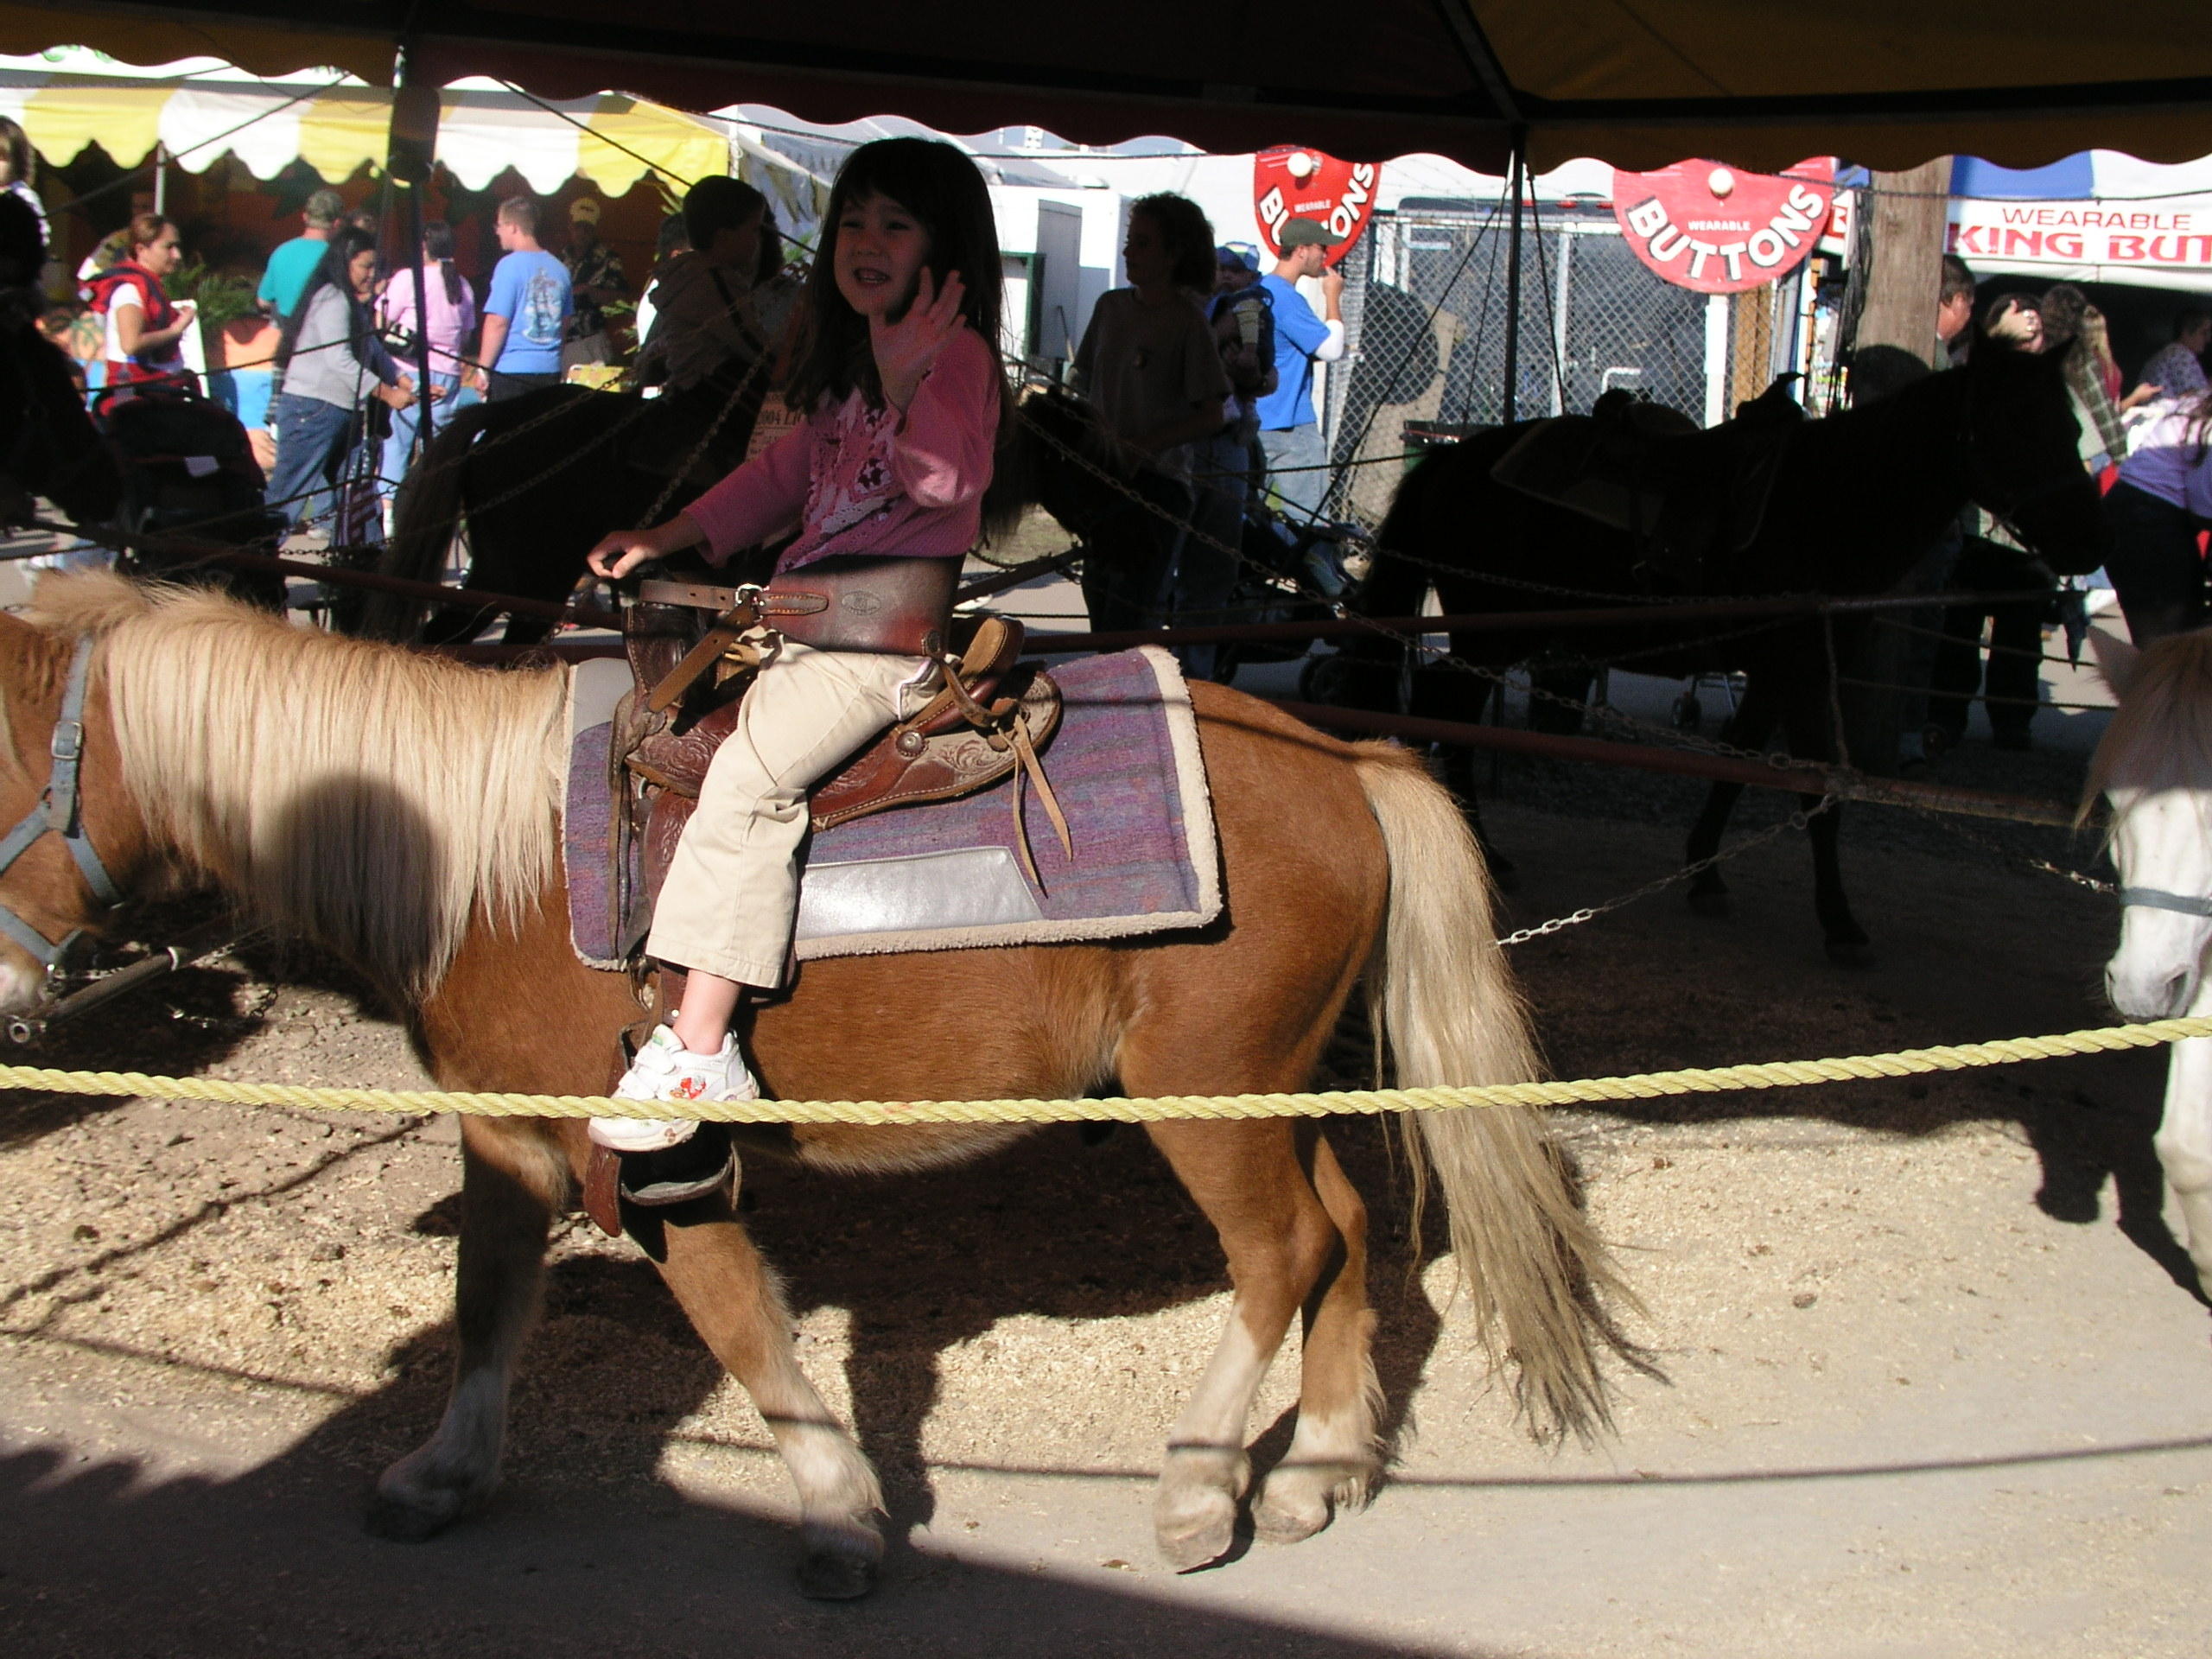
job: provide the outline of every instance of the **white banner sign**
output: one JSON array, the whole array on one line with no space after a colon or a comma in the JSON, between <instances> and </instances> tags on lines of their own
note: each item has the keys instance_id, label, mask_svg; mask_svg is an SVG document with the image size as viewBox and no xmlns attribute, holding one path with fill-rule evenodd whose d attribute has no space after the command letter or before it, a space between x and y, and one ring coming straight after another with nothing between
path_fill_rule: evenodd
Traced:
<instances>
[{"instance_id":1,"label":"white banner sign","mask_svg":"<svg viewBox=\"0 0 2212 1659\"><path fill-rule=\"evenodd\" d=\"M2015 201L1959 199L1951 202L1948 249L1978 269L2023 268L2094 276L2103 279L2156 285L2170 276L2177 287L2196 288L2212 277L2212 196L2200 195L2152 201Z\"/></svg>"}]
</instances>

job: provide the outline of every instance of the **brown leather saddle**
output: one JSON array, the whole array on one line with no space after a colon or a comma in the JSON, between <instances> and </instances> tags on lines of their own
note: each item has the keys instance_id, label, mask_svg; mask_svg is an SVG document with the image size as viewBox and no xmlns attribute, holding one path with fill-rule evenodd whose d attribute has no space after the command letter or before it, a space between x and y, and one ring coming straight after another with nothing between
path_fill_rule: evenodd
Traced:
<instances>
[{"instance_id":1,"label":"brown leather saddle","mask_svg":"<svg viewBox=\"0 0 2212 1659\"><path fill-rule=\"evenodd\" d=\"M1694 588L1714 563L1750 546L1764 524L1769 498L1803 412L1779 383L1721 426L1704 430L1677 411L1639 400L1613 399L1591 416L1566 416L1536 423L1491 468L1497 482L1629 534L1636 543L1637 565L1648 582Z\"/></svg>"},{"instance_id":2,"label":"brown leather saddle","mask_svg":"<svg viewBox=\"0 0 2212 1659\"><path fill-rule=\"evenodd\" d=\"M827 559L760 588L648 582L626 614L626 643L635 683L616 713L615 763L626 774L626 818L641 845L642 891L629 931L635 945L715 751L734 729L767 630L823 649L876 651L937 658L944 671L943 684L921 708L864 747L812 792L810 817L817 832L874 812L964 797L1018 774L1012 807L1020 829L1032 789L1071 856L1070 835L1039 760L1060 723L1061 693L1039 664L1018 661L1027 634L1020 621L993 613L953 619L949 608L958 563L947 559ZM1016 842L1027 859L1026 832Z\"/></svg>"},{"instance_id":3,"label":"brown leather saddle","mask_svg":"<svg viewBox=\"0 0 2212 1659\"><path fill-rule=\"evenodd\" d=\"M1021 621L992 613L956 618L950 612L960 562L948 559L828 559L760 588L649 581L625 613L625 641L634 683L616 709L610 758L617 810L609 855L617 892L626 892L631 846L639 848L641 880L625 905L626 951L635 958L677 842L715 752L735 728L744 693L772 632L824 649L874 651L936 658L944 671L943 686L918 710L865 746L812 792L810 817L817 832L871 813L959 798L1014 776L1015 841L1033 881L1024 820L1026 792L1033 788L1071 858L1071 838L1039 759L1059 727L1062 695L1040 664L1018 661L1027 632ZM621 1232L615 1155L594 1146L583 1186L586 1211L609 1236ZM661 967L652 987L651 1018L625 1034L637 1040L683 998L683 970Z\"/></svg>"}]
</instances>

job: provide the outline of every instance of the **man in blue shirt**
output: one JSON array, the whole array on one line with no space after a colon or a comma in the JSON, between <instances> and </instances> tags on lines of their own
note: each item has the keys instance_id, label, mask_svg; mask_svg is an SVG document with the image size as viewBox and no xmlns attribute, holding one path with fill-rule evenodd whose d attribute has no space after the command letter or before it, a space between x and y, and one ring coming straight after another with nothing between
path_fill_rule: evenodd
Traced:
<instances>
[{"instance_id":1,"label":"man in blue shirt","mask_svg":"<svg viewBox=\"0 0 2212 1659\"><path fill-rule=\"evenodd\" d=\"M1346 337L1339 308L1344 277L1327 264L1326 253L1336 244L1321 221L1292 218L1277 238L1282 257L1261 282L1271 299L1274 331L1275 390L1258 400L1259 441L1268 467L1270 486L1277 497L1308 520L1318 517L1331 480L1315 405L1313 364L1343 358ZM1318 317L1296 285L1306 277L1319 278L1325 314Z\"/></svg>"},{"instance_id":2,"label":"man in blue shirt","mask_svg":"<svg viewBox=\"0 0 2212 1659\"><path fill-rule=\"evenodd\" d=\"M488 401L499 402L560 380L561 346L573 305L570 276L563 262L542 249L537 238L537 210L533 200L520 195L501 202L495 227L504 254L494 270L485 304L478 365L470 371L469 383L486 391Z\"/></svg>"},{"instance_id":3,"label":"man in blue shirt","mask_svg":"<svg viewBox=\"0 0 2212 1659\"><path fill-rule=\"evenodd\" d=\"M327 251L329 234L346 212L342 198L335 191L326 188L313 192L303 205L302 233L279 245L270 257L257 292L257 300L261 308L281 322L289 318Z\"/></svg>"}]
</instances>

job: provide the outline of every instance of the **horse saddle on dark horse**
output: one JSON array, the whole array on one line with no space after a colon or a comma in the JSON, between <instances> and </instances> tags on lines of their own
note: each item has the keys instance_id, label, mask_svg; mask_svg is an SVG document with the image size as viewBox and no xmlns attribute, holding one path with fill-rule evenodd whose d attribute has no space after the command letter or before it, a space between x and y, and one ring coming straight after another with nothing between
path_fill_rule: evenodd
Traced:
<instances>
[{"instance_id":1,"label":"horse saddle on dark horse","mask_svg":"<svg viewBox=\"0 0 2212 1659\"><path fill-rule=\"evenodd\" d=\"M1491 475L1500 484L1626 533L1636 543L1637 568L1647 585L1694 590L1714 560L1747 549L1760 531L1776 478L1803 413L1779 380L1728 423L1704 430L1672 409L1617 393L1607 394L1591 416L1563 416L1536 423L1493 467Z\"/></svg>"}]
</instances>

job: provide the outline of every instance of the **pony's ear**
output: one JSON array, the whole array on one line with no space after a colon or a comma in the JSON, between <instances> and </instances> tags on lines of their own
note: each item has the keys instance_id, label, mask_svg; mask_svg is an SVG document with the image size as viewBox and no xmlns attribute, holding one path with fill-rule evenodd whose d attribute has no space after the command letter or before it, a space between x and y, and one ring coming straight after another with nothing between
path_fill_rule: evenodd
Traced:
<instances>
[{"instance_id":1,"label":"pony's ear","mask_svg":"<svg viewBox=\"0 0 2212 1659\"><path fill-rule=\"evenodd\" d=\"M2134 680L2141 655L2139 648L2100 627L2088 629L2087 637L2099 674L2118 700L2124 702Z\"/></svg>"}]
</instances>

